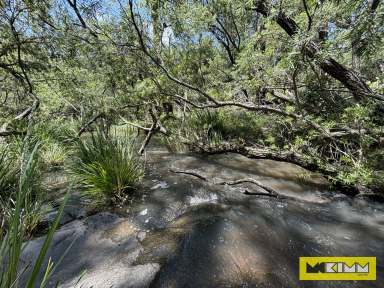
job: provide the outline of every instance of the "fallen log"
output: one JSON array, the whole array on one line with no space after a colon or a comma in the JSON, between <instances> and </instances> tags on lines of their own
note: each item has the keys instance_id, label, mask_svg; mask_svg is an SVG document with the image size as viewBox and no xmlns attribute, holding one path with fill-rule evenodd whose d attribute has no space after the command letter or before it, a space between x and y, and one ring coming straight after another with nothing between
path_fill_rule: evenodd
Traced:
<instances>
[{"instance_id":1,"label":"fallen log","mask_svg":"<svg viewBox=\"0 0 384 288\"><path fill-rule=\"evenodd\" d=\"M273 194L264 193L260 192L251 192L247 190L245 190L243 194L245 195L256 196L267 196L271 197L280 198L280 196Z\"/></svg>"},{"instance_id":2,"label":"fallen log","mask_svg":"<svg viewBox=\"0 0 384 288\"><path fill-rule=\"evenodd\" d=\"M291 163L302 167L313 172L320 173L332 183L332 187L337 190L346 195L354 197L359 194L375 193L373 188L373 191L370 187L359 185L348 185L339 181L334 181L338 171L336 166L324 163L321 164L309 157L293 151L275 150L265 148L253 147L227 142L223 142L218 145L210 145L199 143L185 143L189 148L190 151L202 154L206 154L210 155L228 153L237 153L249 158L260 159L267 159Z\"/></svg>"},{"instance_id":3,"label":"fallen log","mask_svg":"<svg viewBox=\"0 0 384 288\"><path fill-rule=\"evenodd\" d=\"M330 176L335 176L337 172L336 167L329 165L321 165L313 159L299 153L293 151L275 150L270 149L266 148L262 148L246 146L241 144L236 144L228 142L223 142L218 145L210 145L199 143L193 143L188 145L190 151L205 154L237 153L249 158L262 159L268 159L292 163L314 172L319 172L325 175Z\"/></svg>"}]
</instances>

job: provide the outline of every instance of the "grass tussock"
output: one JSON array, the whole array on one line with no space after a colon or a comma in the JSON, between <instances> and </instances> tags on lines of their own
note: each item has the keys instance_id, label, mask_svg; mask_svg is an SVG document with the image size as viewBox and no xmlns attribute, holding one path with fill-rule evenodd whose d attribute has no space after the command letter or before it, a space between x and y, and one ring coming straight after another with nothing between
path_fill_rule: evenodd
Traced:
<instances>
[{"instance_id":1,"label":"grass tussock","mask_svg":"<svg viewBox=\"0 0 384 288\"><path fill-rule=\"evenodd\" d=\"M18 169L16 165L16 158L9 153L9 147L4 145L5 146L0 146L0 191L0 195L1 199L4 198L9 197L12 192L16 188L18 180L17 176L18 174Z\"/></svg>"},{"instance_id":2,"label":"grass tussock","mask_svg":"<svg viewBox=\"0 0 384 288\"><path fill-rule=\"evenodd\" d=\"M1 208L0 215L0 233L2 234L9 229L13 213L15 209L19 191L23 190L24 195L22 203L23 217L23 222L25 229L27 235L32 235L34 232L43 214L42 205L46 198L46 194L41 187L41 178L39 156L39 151L40 145L36 143L27 142L22 149L21 156L17 157L11 146L7 145L0 148L0 204ZM27 163L25 162L26 152L30 157ZM27 169L22 167L29 167Z\"/></svg>"},{"instance_id":3,"label":"grass tussock","mask_svg":"<svg viewBox=\"0 0 384 288\"><path fill-rule=\"evenodd\" d=\"M54 222L47 235L43 245L35 262L31 264L29 268L24 271L20 262L23 249L24 241L29 237L32 221L37 219L36 214L40 211L41 195L36 193L36 184L39 180L37 172L39 143L31 145L27 142L23 149L19 162L17 162L9 156L11 153L7 151L8 147L3 147L0 156L1 161L0 166L0 171L2 178L2 187L6 187L8 196L5 196L5 190L1 190L1 202L3 214L3 219L0 231L0 288L21 287L19 282L22 275L26 280L25 287L45 287L48 280L52 273L55 266L50 260L45 268L43 263L50 244L52 241L54 232L58 226L68 194L65 199ZM38 274L44 273L43 279L38 281Z\"/></svg>"},{"instance_id":4,"label":"grass tussock","mask_svg":"<svg viewBox=\"0 0 384 288\"><path fill-rule=\"evenodd\" d=\"M66 147L63 146L65 145L61 145L58 143L50 143L48 142L43 148L43 152L42 159L43 163L49 168L56 168L64 166L65 160L67 159L68 153Z\"/></svg>"},{"instance_id":5,"label":"grass tussock","mask_svg":"<svg viewBox=\"0 0 384 288\"><path fill-rule=\"evenodd\" d=\"M73 173L85 189L85 193L93 197L99 202L103 203L108 202L120 201L128 196L134 189L144 174L144 168L136 152L136 146L132 136L129 132L117 133L116 130L107 135L99 131L93 134L88 138L78 140L77 147L77 155L72 168Z\"/></svg>"}]
</instances>

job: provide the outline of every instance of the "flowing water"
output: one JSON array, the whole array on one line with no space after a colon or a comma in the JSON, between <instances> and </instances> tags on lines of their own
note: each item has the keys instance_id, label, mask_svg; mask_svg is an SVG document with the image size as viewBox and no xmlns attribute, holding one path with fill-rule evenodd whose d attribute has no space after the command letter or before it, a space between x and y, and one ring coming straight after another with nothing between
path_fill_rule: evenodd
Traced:
<instances>
[{"instance_id":1,"label":"flowing water","mask_svg":"<svg viewBox=\"0 0 384 288\"><path fill-rule=\"evenodd\" d=\"M52 283L60 280L64 287L72 287L82 269L87 269L88 273L82 280L82 287L224 287L383 287L384 235L384 210L381 204L354 199L328 189L328 183L324 178L292 164L268 160L249 159L237 154L202 156L169 153L160 149L152 149L147 158L147 172L140 190L130 205L124 205L115 211L120 216L106 215L97 215L63 226L56 234L50 255L55 261L74 238L76 242L53 277ZM299 281L299 256L377 256L377 281ZM251 178L278 192L280 197L249 195L255 192L266 192L254 183L248 183L230 186L213 184L222 181L240 180L244 178ZM190 175L173 173L169 170L192 171L206 177L208 182ZM39 239L31 242L25 251L36 251L43 240Z\"/></svg>"},{"instance_id":2,"label":"flowing water","mask_svg":"<svg viewBox=\"0 0 384 288\"><path fill-rule=\"evenodd\" d=\"M200 156L172 155L165 153L154 153L149 163L150 169L146 179L148 187L154 184L145 202L147 213L145 217L149 228L151 224L158 228L143 240L144 251L137 261L139 263L154 262L163 264L153 283L151 287L384 287L382 275L384 255L384 210L382 205L349 198L340 193L327 191L328 185L326 180L295 165L275 161L249 159L236 154ZM360 282L323 282L299 282L299 256L377 256L378 281ZM170 173L170 169L184 170L197 172L211 180L233 180L245 178L252 178L273 189L285 197L276 198L265 196L243 195L244 191L257 192L261 189L253 184L231 186L213 185L194 176ZM157 180L161 181L163 187L156 186ZM154 203L151 210L149 203Z\"/></svg>"}]
</instances>

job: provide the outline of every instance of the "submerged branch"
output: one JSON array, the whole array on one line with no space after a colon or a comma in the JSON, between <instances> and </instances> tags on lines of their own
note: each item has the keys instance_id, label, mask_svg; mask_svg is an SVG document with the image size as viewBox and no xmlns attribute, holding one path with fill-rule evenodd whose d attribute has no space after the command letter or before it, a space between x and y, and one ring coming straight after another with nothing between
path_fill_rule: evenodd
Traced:
<instances>
[{"instance_id":1,"label":"submerged branch","mask_svg":"<svg viewBox=\"0 0 384 288\"><path fill-rule=\"evenodd\" d=\"M202 180L209 182L209 180L204 176L200 174L193 171L189 171L179 170L170 169L170 172L180 174L184 174L194 176Z\"/></svg>"},{"instance_id":2,"label":"submerged branch","mask_svg":"<svg viewBox=\"0 0 384 288\"><path fill-rule=\"evenodd\" d=\"M250 178L247 178L235 180L222 180L220 181L210 180L206 177L194 171L188 170L178 170L170 169L170 172L180 174L190 175L198 178L202 180L210 183L216 185L227 185L231 186L238 185L244 183L250 183L255 185L261 188L266 191L267 191L267 193L261 192L253 192L245 191L244 194L249 195L260 195L265 196L276 197L276 198L280 195L275 190L262 184L258 181L254 179Z\"/></svg>"}]
</instances>

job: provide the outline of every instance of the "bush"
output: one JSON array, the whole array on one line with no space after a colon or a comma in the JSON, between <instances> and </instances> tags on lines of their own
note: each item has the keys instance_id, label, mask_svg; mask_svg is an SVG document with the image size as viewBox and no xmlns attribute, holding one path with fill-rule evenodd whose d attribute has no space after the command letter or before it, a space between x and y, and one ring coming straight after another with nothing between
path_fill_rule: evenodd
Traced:
<instances>
[{"instance_id":1,"label":"bush","mask_svg":"<svg viewBox=\"0 0 384 288\"><path fill-rule=\"evenodd\" d=\"M252 112L235 109L224 109L202 110L195 110L188 114L184 123L174 121L173 123L166 123L172 135L168 137L171 150L179 150L176 144L181 142L184 143L190 143L199 142L213 144L219 143L223 141L232 141L232 140L251 143L262 142L266 137L265 133L263 129L269 125L265 116Z\"/></svg>"},{"instance_id":2,"label":"bush","mask_svg":"<svg viewBox=\"0 0 384 288\"><path fill-rule=\"evenodd\" d=\"M64 118L59 118L49 121L44 121L42 120L35 125L34 130L34 135L39 138L40 141L44 143L70 143L76 137L78 128L76 122L72 120Z\"/></svg>"},{"instance_id":3,"label":"bush","mask_svg":"<svg viewBox=\"0 0 384 288\"><path fill-rule=\"evenodd\" d=\"M135 187L144 174L144 170L139 158L135 150L136 146L130 133L120 133L117 135L116 131L108 135L102 133L98 131L84 140L78 139L77 155L72 168L73 172L85 189L85 192L93 197L100 202L111 201L119 201L125 198Z\"/></svg>"}]
</instances>

